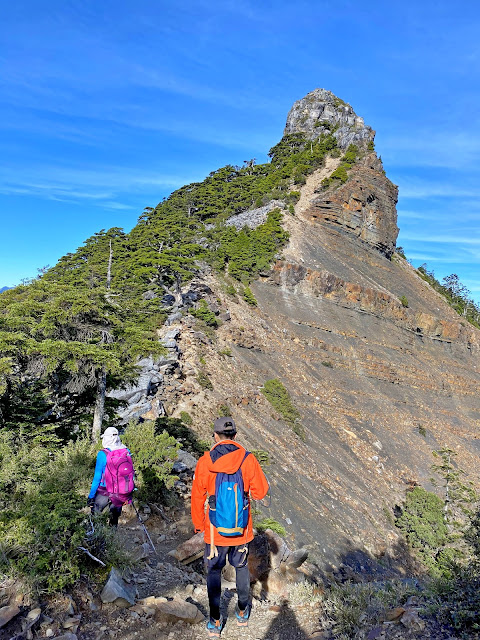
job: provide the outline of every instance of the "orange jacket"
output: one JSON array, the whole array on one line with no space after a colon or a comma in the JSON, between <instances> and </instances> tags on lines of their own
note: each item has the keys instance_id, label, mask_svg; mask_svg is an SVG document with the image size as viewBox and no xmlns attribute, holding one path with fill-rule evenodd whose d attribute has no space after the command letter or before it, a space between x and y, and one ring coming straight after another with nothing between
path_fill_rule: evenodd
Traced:
<instances>
[{"instance_id":1,"label":"orange jacket","mask_svg":"<svg viewBox=\"0 0 480 640\"><path fill-rule=\"evenodd\" d=\"M232 440L223 440L217 443L199 459L196 468L192 487L191 502L191 513L195 531L204 531L206 544L210 544L210 525L208 509L208 505L205 513L205 503L208 496L215 494L215 484L217 471L232 474L236 472L241 466L245 492L253 499L260 500L266 496L269 488L268 482L259 463L253 454L248 455L242 465L246 450L240 444ZM253 529L251 509L249 509L248 525L241 536L226 537L222 536L214 528L214 545L219 546L235 546L247 543L253 539Z\"/></svg>"}]
</instances>

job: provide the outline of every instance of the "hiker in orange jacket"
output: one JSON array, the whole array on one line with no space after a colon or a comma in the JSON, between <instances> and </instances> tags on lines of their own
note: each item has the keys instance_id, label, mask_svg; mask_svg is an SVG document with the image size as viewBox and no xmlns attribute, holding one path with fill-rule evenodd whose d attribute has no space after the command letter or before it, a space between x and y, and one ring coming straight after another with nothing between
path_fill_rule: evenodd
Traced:
<instances>
[{"instance_id":1,"label":"hiker in orange jacket","mask_svg":"<svg viewBox=\"0 0 480 640\"><path fill-rule=\"evenodd\" d=\"M191 504L192 521L196 532L204 532L206 547L204 556L207 570L207 586L210 610L210 619L207 623L207 629L210 637L219 637L224 622L220 614L221 572L226 563L227 556L231 565L236 568L236 577L238 604L235 613L238 626L247 626L251 608L249 597L250 584L248 566L248 544L254 538L250 501L250 497L256 500L262 500L266 495L269 488L268 482L257 459L236 441L236 428L234 420L230 417L215 419L214 428L215 445L198 460L192 485ZM209 513L216 490L217 473L234 474L241 468L246 505L248 509L248 520L245 527L234 528L228 531L228 537L221 535L217 529L210 521ZM208 495L209 501L205 512L205 502Z\"/></svg>"}]
</instances>

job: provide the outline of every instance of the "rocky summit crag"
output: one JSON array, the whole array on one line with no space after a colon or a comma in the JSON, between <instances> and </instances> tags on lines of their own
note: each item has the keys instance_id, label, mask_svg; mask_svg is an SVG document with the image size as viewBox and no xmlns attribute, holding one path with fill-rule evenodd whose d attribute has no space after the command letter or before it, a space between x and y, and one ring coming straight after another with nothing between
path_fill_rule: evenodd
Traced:
<instances>
[{"instance_id":1,"label":"rocky summit crag","mask_svg":"<svg viewBox=\"0 0 480 640\"><path fill-rule=\"evenodd\" d=\"M465 321L418 274L406 260L394 252L398 232L396 214L397 188L389 181L373 149L374 133L351 108L328 91L316 89L294 105L287 119L286 134L305 133L310 139L332 128L342 150L355 143L359 151L343 182L328 180L343 162L338 154L329 154L323 165L291 190L301 192L292 216L285 209L284 224L291 238L271 270L265 271L251 286L258 306L250 306L237 295L229 295L222 279L207 271L183 290L183 302L172 311L171 327L177 329L175 340L176 365L158 387L153 401L175 417L188 411L196 428L204 433L222 405L230 407L239 427L239 438L251 449L267 451L271 463L266 469L273 489L272 507L263 513L282 523L296 546L309 548L312 556L324 570L339 571L347 565L358 571L402 572L405 558L399 535L392 523L393 508L402 502L407 488L418 483L430 489L432 450L447 446L458 452L458 464L479 487L478 455L480 448L480 375L478 369L480 332ZM266 380L278 377L290 394L300 415L306 439L301 440L260 391ZM202 297L223 322L213 333L202 332L188 312ZM248 210L242 214L241 222L252 227L266 219L253 206L251 221ZM373 558L382 558L382 564L368 565ZM151 410L145 417L155 417Z\"/></svg>"},{"instance_id":2,"label":"rocky summit crag","mask_svg":"<svg viewBox=\"0 0 480 640\"><path fill-rule=\"evenodd\" d=\"M314 139L327 132L334 130L333 134L337 141L340 148L344 150L351 144L366 146L374 140L375 132L369 126L365 125L363 118L356 115L352 107L326 89L315 89L303 98L295 102L288 115L284 131L284 135L295 133L303 133L310 139Z\"/></svg>"}]
</instances>

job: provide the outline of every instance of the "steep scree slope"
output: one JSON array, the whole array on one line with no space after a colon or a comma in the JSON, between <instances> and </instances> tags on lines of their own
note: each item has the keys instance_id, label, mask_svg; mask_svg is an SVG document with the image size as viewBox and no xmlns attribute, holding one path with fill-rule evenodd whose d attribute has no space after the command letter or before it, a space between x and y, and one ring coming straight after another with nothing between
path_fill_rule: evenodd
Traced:
<instances>
[{"instance_id":1,"label":"steep scree slope","mask_svg":"<svg viewBox=\"0 0 480 640\"><path fill-rule=\"evenodd\" d=\"M283 523L297 546L308 545L320 566L334 566L356 557L355 550L366 550L378 555L399 553L397 533L390 523L392 508L403 499L406 487L416 483L429 487L431 451L446 445L458 452L458 463L479 486L478 466L480 405L478 360L480 333L461 319L406 261L392 254L398 230L396 224L396 189L385 177L379 160L367 146L374 133L340 103L341 114L354 119L350 125L366 152L349 173L349 179L340 188L323 189L321 182L340 162L334 157L306 180L294 213L284 221L292 237L270 274L251 285L259 305L254 309L225 295L213 278L208 281L223 306L228 306L232 319L217 330L218 343L199 343L189 322L181 321L179 343L187 376L174 414L188 409L199 423L207 424L221 402L232 406L239 425L240 437L250 448L268 450L273 463L266 469L274 491L271 510L264 512ZM302 415L307 438L303 443L267 402L258 389L270 378L281 379ZM286 132L294 132L299 112L303 113L302 127L328 114L335 122L330 92L321 114L322 90L316 90L309 109L300 101L291 111ZM192 382L200 352L206 362L204 369L213 383L213 391L203 390ZM225 347L231 348L233 358L219 355ZM408 299L408 309L399 301L403 295Z\"/></svg>"}]
</instances>

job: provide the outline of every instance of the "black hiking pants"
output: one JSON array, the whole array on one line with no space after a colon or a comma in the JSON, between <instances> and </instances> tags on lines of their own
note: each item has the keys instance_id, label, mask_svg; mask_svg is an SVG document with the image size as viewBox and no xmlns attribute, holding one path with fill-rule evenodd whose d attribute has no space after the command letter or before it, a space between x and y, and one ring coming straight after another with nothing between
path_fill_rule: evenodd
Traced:
<instances>
[{"instance_id":1,"label":"black hiking pants","mask_svg":"<svg viewBox=\"0 0 480 640\"><path fill-rule=\"evenodd\" d=\"M103 495L97 492L94 499L95 500L94 504L92 508L92 513L100 513L110 504L110 515L109 522L110 526L117 527L119 517L122 511L122 507L114 506L111 501L108 495Z\"/></svg>"},{"instance_id":2,"label":"black hiking pants","mask_svg":"<svg viewBox=\"0 0 480 640\"><path fill-rule=\"evenodd\" d=\"M204 559L207 572L207 587L209 602L210 614L210 618L214 620L220 620L221 578L221 572L226 563L227 556L229 562L236 570L236 582L239 610L244 611L247 607L249 602L250 580L248 565L248 550L249 544L247 543L237 546L217 546L218 556L208 559L211 550L209 544L206 544Z\"/></svg>"}]
</instances>

